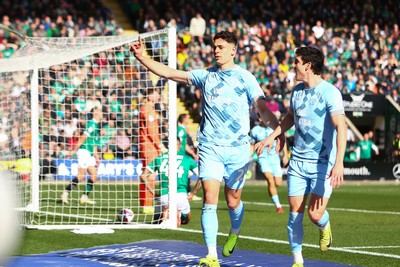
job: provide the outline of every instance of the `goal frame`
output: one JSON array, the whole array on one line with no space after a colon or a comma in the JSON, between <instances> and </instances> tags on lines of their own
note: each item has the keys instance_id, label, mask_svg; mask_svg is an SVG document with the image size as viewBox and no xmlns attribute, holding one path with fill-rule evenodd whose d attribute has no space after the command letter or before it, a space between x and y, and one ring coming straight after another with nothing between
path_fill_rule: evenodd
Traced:
<instances>
[{"instance_id":1,"label":"goal frame","mask_svg":"<svg viewBox=\"0 0 400 267\"><path fill-rule=\"evenodd\" d=\"M27 228L36 229L73 229L85 227L105 227L115 229L140 228L160 228L175 229L177 226L177 206L176 199L177 191L176 156L177 152L176 145L177 141L175 137L177 136L177 109L176 111L177 85L175 81L168 80L168 115L169 127L168 125L169 137L168 141L169 147L169 198L170 218L166 223L160 224L147 224L143 223L131 224L98 224L94 225L86 224L46 225L26 224L22 225ZM40 213L40 182L40 160L39 139L34 137L39 136L39 112L37 108L31 108L31 132L32 136L31 149L31 153L32 167L30 175L31 191L31 202L26 207L17 209L24 212ZM30 82L30 87L31 97L30 101L31 107L37 107L39 104L39 70L46 66L38 64L38 58L25 58L27 61L26 68L21 71L32 71ZM177 67L176 56L176 29L172 27L166 30L156 32L167 31L168 35L168 66L174 69ZM139 36L145 37L154 33L145 33L130 37L130 42L135 42ZM4 66L0 68L0 72L11 72ZM59 62L48 64L50 66L62 63ZM29 40L28 36L23 40ZM74 60L69 58L67 62ZM92 54L99 52L95 50ZM122 44L115 44L116 47Z\"/></svg>"}]
</instances>

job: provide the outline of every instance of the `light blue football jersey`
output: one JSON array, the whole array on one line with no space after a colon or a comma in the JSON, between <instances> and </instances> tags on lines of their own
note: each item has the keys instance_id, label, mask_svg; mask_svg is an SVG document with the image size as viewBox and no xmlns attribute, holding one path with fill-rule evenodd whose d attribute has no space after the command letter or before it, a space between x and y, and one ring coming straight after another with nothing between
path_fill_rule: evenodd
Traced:
<instances>
[{"instance_id":1,"label":"light blue football jersey","mask_svg":"<svg viewBox=\"0 0 400 267\"><path fill-rule=\"evenodd\" d=\"M319 162L334 164L336 159L336 137L337 133L332 123L331 117L340 114L344 114L344 110L342 96L339 90L331 84L323 80L314 88L305 89L303 83L297 85L293 90L290 102L290 107L294 117L295 129L295 140L291 158L297 160L316 163Z\"/></svg>"},{"instance_id":2,"label":"light blue football jersey","mask_svg":"<svg viewBox=\"0 0 400 267\"><path fill-rule=\"evenodd\" d=\"M234 68L227 70L221 70L216 67L212 67L208 69L200 69L189 71L188 78L188 82L193 85L202 90L202 98L203 102L202 109L202 117L198 132L197 139L200 143L204 143L225 146L238 146L249 142L250 139L248 135L250 126L249 110L252 102L265 95L264 94L257 81L253 75L248 71L236 65Z\"/></svg>"},{"instance_id":3,"label":"light blue football jersey","mask_svg":"<svg viewBox=\"0 0 400 267\"><path fill-rule=\"evenodd\" d=\"M272 128L268 127L264 127L260 125L256 125L251 129L250 134L251 140L254 144L255 143L259 142L266 138L274 131ZM268 151L268 147L264 148L264 149L259 157L272 157L277 155L276 150L276 141L274 141L274 143L273 148L272 146L269 154Z\"/></svg>"}]
</instances>

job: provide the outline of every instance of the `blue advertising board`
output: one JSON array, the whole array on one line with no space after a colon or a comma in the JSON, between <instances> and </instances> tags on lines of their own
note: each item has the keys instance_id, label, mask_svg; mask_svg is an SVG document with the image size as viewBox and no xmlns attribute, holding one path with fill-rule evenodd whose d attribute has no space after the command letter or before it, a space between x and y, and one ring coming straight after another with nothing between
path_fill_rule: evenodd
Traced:
<instances>
[{"instance_id":1,"label":"blue advertising board","mask_svg":"<svg viewBox=\"0 0 400 267\"><path fill-rule=\"evenodd\" d=\"M133 159L131 160L102 160L98 168L98 178L101 182L101 180L138 180L140 175L142 172L142 164L141 160ZM54 162L57 168L57 172L56 179L61 180L68 180L72 179L77 176L78 170L78 163L76 159L55 159Z\"/></svg>"}]
</instances>

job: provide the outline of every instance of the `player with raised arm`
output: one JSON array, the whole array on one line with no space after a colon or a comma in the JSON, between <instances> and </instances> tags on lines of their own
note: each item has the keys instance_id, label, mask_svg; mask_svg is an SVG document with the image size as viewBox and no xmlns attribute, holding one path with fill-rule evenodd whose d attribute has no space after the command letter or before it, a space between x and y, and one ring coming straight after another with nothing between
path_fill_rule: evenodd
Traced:
<instances>
[{"instance_id":1,"label":"player with raised arm","mask_svg":"<svg viewBox=\"0 0 400 267\"><path fill-rule=\"evenodd\" d=\"M311 194L308 203L308 214L310 219L320 230L320 251L327 251L332 242L332 237L329 212L326 210L333 188L338 188L343 183L344 167L343 163L346 146L347 127L346 127L342 97L340 91L321 77L324 65L324 55L320 50L314 47L302 47L295 50L295 60L293 65L296 75L296 80L300 82L293 89L290 102L290 110L281 123L270 136L255 145L256 152L260 155L266 146L269 151L274 143L274 138L295 125L295 140L289 165L288 174L288 191L290 211L288 223L288 238L294 260L293 267L301 267L305 264L302 255L303 229L303 219L308 195Z\"/></svg>"},{"instance_id":2,"label":"player with raised arm","mask_svg":"<svg viewBox=\"0 0 400 267\"><path fill-rule=\"evenodd\" d=\"M140 177L141 180L146 187L153 195L157 196L157 201L159 201L163 209L162 214L163 212L162 220L164 221L168 219L168 209L169 177L168 173L169 163L169 155L168 150L156 158L146 166L146 168ZM191 218L191 213L188 195L188 174L190 170L196 175L198 175L198 164L185 152L180 151L181 145L180 139L178 137L177 144L177 149L178 153L176 161L177 161L177 196L178 222L178 227L181 224L188 224ZM156 174L157 172L159 179L159 192L156 193L154 187L150 187L148 181L150 174ZM200 188L199 184L194 187L195 193Z\"/></svg>"},{"instance_id":3,"label":"player with raised arm","mask_svg":"<svg viewBox=\"0 0 400 267\"><path fill-rule=\"evenodd\" d=\"M217 240L218 226L217 207L221 181L225 181L224 192L231 222L230 233L223 248L222 254L227 257L231 255L235 248L242 223L244 212L244 206L241 200L242 189L246 180L244 176L248 167L250 151L249 136L250 124L249 111L251 103L255 103L266 125L276 128L279 124L276 118L267 107L265 97L256 79L251 73L235 64L234 59L237 47L237 37L232 33L225 30L214 35L214 54L216 66L206 69L192 70L188 72L174 69L146 57L142 54L143 46L141 39L131 45L130 50L140 62L156 75L182 83L193 85L202 90L202 117L198 133L199 176L202 182L204 196L201 221L204 238L208 249L208 255L200 260L199 266L220 266L217 253ZM279 138L278 147L284 144L284 137L282 133Z\"/></svg>"},{"instance_id":4,"label":"player with raised arm","mask_svg":"<svg viewBox=\"0 0 400 267\"><path fill-rule=\"evenodd\" d=\"M87 182L86 188L80 199L80 204L95 204L95 201L88 198L89 195L93 188L94 184L97 180L98 176L97 168L99 161L101 157L99 152L97 148L99 144L99 126L102 119L102 113L101 108L95 107L93 110L93 118L87 122L86 128L83 133L80 137L73 151L71 151L71 156L75 154L77 155L78 163L78 174L65 189L61 196L61 201L65 204L69 203L68 196L69 198L69 192L75 188L79 182L83 181L87 172L89 173L90 177Z\"/></svg>"},{"instance_id":5,"label":"player with raised arm","mask_svg":"<svg viewBox=\"0 0 400 267\"><path fill-rule=\"evenodd\" d=\"M281 157L279 152L276 152L276 140L275 143L271 150L268 152L266 147L258 158L257 162L267 182L268 186L268 193L276 207L276 211L279 213L284 213L278 194L277 187L280 187L282 183L282 176ZM250 136L252 139L252 143L255 143L261 141L270 135L274 130L268 126L267 128L259 116L259 123L252 128L250 132ZM288 162L287 148L286 144L282 151L283 151L282 162L285 167Z\"/></svg>"}]
</instances>

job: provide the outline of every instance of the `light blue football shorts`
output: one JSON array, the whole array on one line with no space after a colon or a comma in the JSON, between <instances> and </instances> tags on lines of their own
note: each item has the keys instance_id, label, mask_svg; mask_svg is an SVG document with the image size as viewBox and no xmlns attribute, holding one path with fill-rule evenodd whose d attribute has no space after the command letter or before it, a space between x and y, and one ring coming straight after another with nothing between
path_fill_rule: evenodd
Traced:
<instances>
[{"instance_id":1,"label":"light blue football shorts","mask_svg":"<svg viewBox=\"0 0 400 267\"><path fill-rule=\"evenodd\" d=\"M330 184L330 180L327 178L333 166L327 163L313 163L296 160L291 159L289 165L287 176L288 176L288 196L301 196L310 193L328 198L330 198L332 191L332 187Z\"/></svg>"},{"instance_id":2,"label":"light blue football shorts","mask_svg":"<svg viewBox=\"0 0 400 267\"><path fill-rule=\"evenodd\" d=\"M250 154L250 145L246 144L236 147L228 146L206 145L202 144L198 146L199 164L199 176L202 180L215 179L220 182L224 179L225 184L228 188L236 190L243 188L246 179L244 177L247 172Z\"/></svg>"},{"instance_id":3,"label":"light blue football shorts","mask_svg":"<svg viewBox=\"0 0 400 267\"><path fill-rule=\"evenodd\" d=\"M263 156L258 158L258 162L260 166L262 173L267 173L265 172L272 173L274 177L282 177L282 171L280 159L279 155L274 155L276 154L269 156Z\"/></svg>"}]
</instances>

